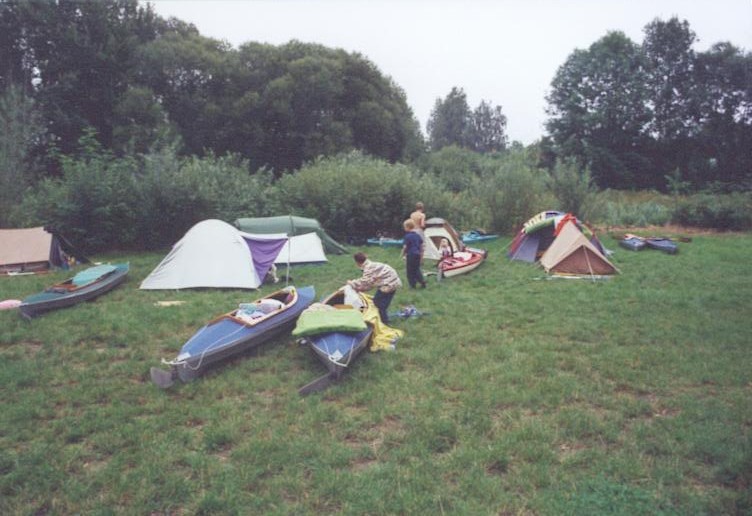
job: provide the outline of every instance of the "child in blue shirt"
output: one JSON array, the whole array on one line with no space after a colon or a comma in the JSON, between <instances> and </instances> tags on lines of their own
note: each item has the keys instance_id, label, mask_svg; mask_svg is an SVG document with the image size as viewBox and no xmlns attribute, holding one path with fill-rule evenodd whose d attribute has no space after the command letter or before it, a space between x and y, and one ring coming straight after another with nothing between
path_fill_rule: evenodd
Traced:
<instances>
[{"instance_id":1,"label":"child in blue shirt","mask_svg":"<svg viewBox=\"0 0 752 516\"><path fill-rule=\"evenodd\" d=\"M408 283L411 288L415 288L418 283L424 288L427 286L420 268L423 257L423 248L424 250L423 238L416 230L415 222L411 219L404 220L403 226L406 232L403 241L402 258L406 260L406 270Z\"/></svg>"}]
</instances>

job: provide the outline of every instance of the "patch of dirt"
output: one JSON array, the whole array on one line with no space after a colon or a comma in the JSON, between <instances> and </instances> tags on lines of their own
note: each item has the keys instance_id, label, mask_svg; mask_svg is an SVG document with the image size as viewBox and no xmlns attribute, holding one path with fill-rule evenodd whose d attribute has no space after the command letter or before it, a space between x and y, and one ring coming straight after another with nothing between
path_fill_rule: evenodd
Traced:
<instances>
[{"instance_id":1,"label":"patch of dirt","mask_svg":"<svg viewBox=\"0 0 752 516\"><path fill-rule=\"evenodd\" d=\"M43 348L43 344L38 342L30 341L24 341L14 345L0 348L0 355L10 354L11 355L18 353L20 349L24 355L32 357L36 355Z\"/></svg>"}]
</instances>

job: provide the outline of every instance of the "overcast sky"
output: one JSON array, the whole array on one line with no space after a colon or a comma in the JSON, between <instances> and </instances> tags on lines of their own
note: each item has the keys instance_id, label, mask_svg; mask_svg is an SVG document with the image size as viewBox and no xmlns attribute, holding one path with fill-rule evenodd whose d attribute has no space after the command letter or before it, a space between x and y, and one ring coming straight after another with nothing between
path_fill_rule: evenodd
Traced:
<instances>
[{"instance_id":1,"label":"overcast sky","mask_svg":"<svg viewBox=\"0 0 752 516\"><path fill-rule=\"evenodd\" d=\"M282 44L294 39L360 53L377 65L383 74L390 76L405 92L409 103L425 132L426 123L437 98L445 98L453 86L464 88L472 109L483 99L501 107L508 119L507 131L510 138L528 145L544 134L546 94L557 69L576 48L585 49L612 29L622 31L636 43L642 43L644 26L656 18L667 20L674 15L688 22L699 39L695 49L701 51L720 41L728 41L748 52L752 52L752 0L350 0L149 0L161 17L173 16L194 24L203 35L227 41L236 47L248 41Z\"/></svg>"}]
</instances>

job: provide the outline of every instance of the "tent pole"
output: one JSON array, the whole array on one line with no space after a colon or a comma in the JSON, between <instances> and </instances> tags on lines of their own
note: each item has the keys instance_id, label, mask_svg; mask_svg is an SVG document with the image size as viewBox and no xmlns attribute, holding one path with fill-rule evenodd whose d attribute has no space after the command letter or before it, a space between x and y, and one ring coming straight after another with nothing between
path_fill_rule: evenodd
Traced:
<instances>
[{"instance_id":1,"label":"tent pole","mask_svg":"<svg viewBox=\"0 0 752 516\"><path fill-rule=\"evenodd\" d=\"M291 244L290 237L288 234L287 246L288 244L288 252L286 268L286 282L285 286L288 287L289 285L289 276L290 266L291 248Z\"/></svg>"},{"instance_id":2,"label":"tent pole","mask_svg":"<svg viewBox=\"0 0 752 516\"><path fill-rule=\"evenodd\" d=\"M585 253L586 260L592 281L595 282L595 276L591 266L588 254L588 249L584 249Z\"/></svg>"}]
</instances>

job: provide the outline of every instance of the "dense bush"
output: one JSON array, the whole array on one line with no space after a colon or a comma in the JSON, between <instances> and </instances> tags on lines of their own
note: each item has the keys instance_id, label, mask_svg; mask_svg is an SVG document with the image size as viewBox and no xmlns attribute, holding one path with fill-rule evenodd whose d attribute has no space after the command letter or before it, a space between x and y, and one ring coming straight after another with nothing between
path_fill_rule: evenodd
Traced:
<instances>
[{"instance_id":1,"label":"dense bush","mask_svg":"<svg viewBox=\"0 0 752 516\"><path fill-rule=\"evenodd\" d=\"M357 151L336 157L320 159L303 167L298 173L285 176L276 183L274 196L279 213L288 213L315 218L335 237L343 240L351 238L361 239L381 233L398 234L402 232L402 223L412 210L419 196L415 172L403 165L392 165L387 162L368 157Z\"/></svg>"},{"instance_id":2,"label":"dense bush","mask_svg":"<svg viewBox=\"0 0 752 516\"><path fill-rule=\"evenodd\" d=\"M672 214L672 201L669 196L652 191L635 192L612 190L603 190L596 195L584 219L595 224L616 227L663 225L670 222Z\"/></svg>"},{"instance_id":3,"label":"dense bush","mask_svg":"<svg viewBox=\"0 0 752 516\"><path fill-rule=\"evenodd\" d=\"M428 175L438 181L449 191L456 193L466 191L471 188L482 174L484 157L480 154L454 145L450 145L424 155L416 162L417 166Z\"/></svg>"},{"instance_id":4,"label":"dense bush","mask_svg":"<svg viewBox=\"0 0 752 516\"><path fill-rule=\"evenodd\" d=\"M547 185L557 202L557 210L572 213L583 219L589 219L592 215L595 208L594 204L598 195L597 190L592 180L589 169L583 169L573 160L557 160L555 165L547 181Z\"/></svg>"},{"instance_id":5,"label":"dense bush","mask_svg":"<svg viewBox=\"0 0 752 516\"><path fill-rule=\"evenodd\" d=\"M700 193L683 199L678 202L673 214L672 221L677 224L690 226L728 230L747 230L752 228L752 194L748 193L717 194L707 193Z\"/></svg>"},{"instance_id":6,"label":"dense bush","mask_svg":"<svg viewBox=\"0 0 752 516\"><path fill-rule=\"evenodd\" d=\"M211 156L201 159L178 159L171 148L145 156L140 160L129 158L116 158L95 148L80 160L64 160L62 179L45 179L27 196L14 214L14 221L17 226L44 225L54 227L84 251L89 253L115 249L152 249L174 244L194 223L207 218L218 218L230 222L240 216L266 215L266 200L270 183L268 174L260 173L250 177L245 162L232 156L217 158Z\"/></svg>"},{"instance_id":7,"label":"dense bush","mask_svg":"<svg viewBox=\"0 0 752 516\"><path fill-rule=\"evenodd\" d=\"M204 219L213 218L231 222L237 218L267 215L267 198L271 179L270 175L262 172L249 176L246 162L234 156L177 159L172 149L145 156L143 169L138 182L140 238L136 245L143 248L153 248L168 245L175 242L194 224Z\"/></svg>"},{"instance_id":8,"label":"dense bush","mask_svg":"<svg viewBox=\"0 0 752 516\"><path fill-rule=\"evenodd\" d=\"M110 156L102 154L78 160L63 159L63 177L59 179L45 179L29 194L14 215L14 220L19 226L42 225L52 227L63 234L85 252L126 247L135 239L138 231L139 202L134 181L137 163L130 159L114 159Z\"/></svg>"},{"instance_id":9,"label":"dense bush","mask_svg":"<svg viewBox=\"0 0 752 516\"><path fill-rule=\"evenodd\" d=\"M532 215L546 209L569 210L590 223L612 226L662 225L671 221L683 225L733 230L752 229L752 195L748 193L720 194L707 192L688 197L662 195L654 192L593 191L587 176L571 164L559 164L551 176L536 167L534 158L524 149L515 149L493 158L483 157L473 162L462 150L450 149L450 162L462 170L452 175L450 166L419 170L406 165L394 164L356 152L329 158L321 158L276 181L270 172L248 173L248 163L235 155L179 158L170 147L142 156L117 158L99 148L91 134L82 139L81 158L63 160L63 177L39 181L10 213L10 224L17 226L47 225L56 228L86 253L118 249L153 249L173 245L194 223L211 217L231 222L239 217L292 214L317 218L336 238L358 242L375 235L401 236L403 222L419 200L425 204L427 217L443 217L460 230L479 228L510 234Z\"/></svg>"},{"instance_id":10,"label":"dense bush","mask_svg":"<svg viewBox=\"0 0 752 516\"><path fill-rule=\"evenodd\" d=\"M505 233L512 233L526 220L532 215L541 211L552 208L554 201L551 195L546 192L545 184L546 176L545 172L535 167L533 159L523 150L509 152L494 168L484 171L479 191L475 192L475 197L485 206L489 214L490 225L493 230Z\"/></svg>"}]
</instances>

